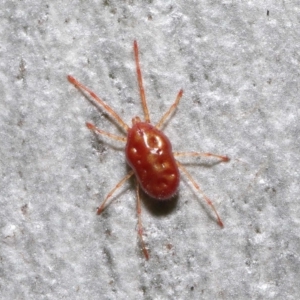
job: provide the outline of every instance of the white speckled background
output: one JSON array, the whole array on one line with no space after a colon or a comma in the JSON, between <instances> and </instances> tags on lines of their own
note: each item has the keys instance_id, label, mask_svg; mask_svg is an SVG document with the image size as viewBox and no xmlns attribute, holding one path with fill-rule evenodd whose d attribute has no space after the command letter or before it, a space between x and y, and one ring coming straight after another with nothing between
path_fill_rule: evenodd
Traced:
<instances>
[{"instance_id":1,"label":"white speckled background","mask_svg":"<svg viewBox=\"0 0 300 300\"><path fill-rule=\"evenodd\" d=\"M300 292L299 282L300 274L299 136L300 24L299 1L109 1L46 1L3 1L0 5L0 173L0 299L298 299ZM138 91L132 47L134 38L138 41L146 92L152 119L155 123L173 101L179 89L184 88L184 95L177 111L164 129L177 151L207 151L227 155L233 159L228 164L198 159L184 159L185 164L205 192L214 202L225 224L225 229L220 229L202 197L192 190L186 180L182 181L177 199L163 208L148 200L143 202L143 220L146 241L150 252L150 261L145 261L139 248L137 233L136 201L133 181L124 185L113 202L101 216L96 216L95 210L105 196L127 171L124 161L123 144L96 137L85 126L85 121L91 121L104 130L121 135L118 127L92 105L65 78L70 73L91 88L118 112L129 125L133 116L142 114Z\"/></svg>"}]
</instances>

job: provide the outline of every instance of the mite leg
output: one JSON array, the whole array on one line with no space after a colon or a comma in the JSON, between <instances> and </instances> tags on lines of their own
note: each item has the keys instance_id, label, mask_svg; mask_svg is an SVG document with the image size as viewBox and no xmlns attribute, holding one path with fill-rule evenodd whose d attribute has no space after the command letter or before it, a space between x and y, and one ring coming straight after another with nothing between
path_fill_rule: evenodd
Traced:
<instances>
[{"instance_id":1,"label":"mite leg","mask_svg":"<svg viewBox=\"0 0 300 300\"><path fill-rule=\"evenodd\" d=\"M171 115L178 105L179 102L183 94L183 90L182 89L179 91L174 103L170 106L169 110L164 114L160 120L155 126L158 129L160 129L168 117Z\"/></svg>"},{"instance_id":2,"label":"mite leg","mask_svg":"<svg viewBox=\"0 0 300 300\"><path fill-rule=\"evenodd\" d=\"M180 156L191 156L198 157L196 156L208 157L212 157L217 158L224 162L227 162L231 159L227 156L223 156L210 153L192 152L173 152L173 155L177 157Z\"/></svg>"},{"instance_id":3,"label":"mite leg","mask_svg":"<svg viewBox=\"0 0 300 300\"><path fill-rule=\"evenodd\" d=\"M142 75L139 60L138 45L136 41L134 41L134 54L136 65L136 69L138 81L139 88L142 105L146 122L150 123L150 119L149 112L146 100L144 87L143 84Z\"/></svg>"},{"instance_id":4,"label":"mite leg","mask_svg":"<svg viewBox=\"0 0 300 300\"><path fill-rule=\"evenodd\" d=\"M142 248L143 253L147 261L149 258L149 254L147 249L146 248L145 243L143 239L143 228L141 218L141 203L139 189L139 185L137 182L136 186L137 202L137 207L138 225L138 235L140 239L140 241Z\"/></svg>"},{"instance_id":5,"label":"mite leg","mask_svg":"<svg viewBox=\"0 0 300 300\"><path fill-rule=\"evenodd\" d=\"M183 165L176 160L177 164L179 168L187 177L193 185L194 186L196 190L200 192L207 203L212 209L217 217L218 223L222 228L224 226L222 221L215 207L212 202L204 193L200 188L198 184L195 181L190 174Z\"/></svg>"},{"instance_id":6,"label":"mite leg","mask_svg":"<svg viewBox=\"0 0 300 300\"><path fill-rule=\"evenodd\" d=\"M98 105L102 106L105 110L107 112L113 117L116 121L125 131L126 133L129 129L129 127L114 110L101 99L92 91L88 88L82 84L73 77L70 75L67 76L67 77L70 83L71 83L76 87L88 93Z\"/></svg>"},{"instance_id":7,"label":"mite leg","mask_svg":"<svg viewBox=\"0 0 300 300\"><path fill-rule=\"evenodd\" d=\"M131 171L124 177L123 177L121 181L111 190L102 203L98 209L97 212L98 215L102 213L105 208L105 205L108 199L113 195L115 191L121 187L134 173L135 172Z\"/></svg>"},{"instance_id":8,"label":"mite leg","mask_svg":"<svg viewBox=\"0 0 300 300\"><path fill-rule=\"evenodd\" d=\"M118 136L107 132L102 130L98 128L94 125L88 122L87 121L86 125L88 128L89 129L93 131L98 134L102 135L107 136L112 139L119 141L126 142L127 140L127 138Z\"/></svg>"}]
</instances>

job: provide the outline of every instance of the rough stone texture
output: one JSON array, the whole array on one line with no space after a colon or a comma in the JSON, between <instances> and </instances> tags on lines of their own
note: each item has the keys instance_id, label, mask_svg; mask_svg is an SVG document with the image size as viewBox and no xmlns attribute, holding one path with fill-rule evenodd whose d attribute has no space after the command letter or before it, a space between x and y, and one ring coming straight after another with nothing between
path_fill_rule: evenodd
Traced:
<instances>
[{"instance_id":1,"label":"rough stone texture","mask_svg":"<svg viewBox=\"0 0 300 300\"><path fill-rule=\"evenodd\" d=\"M0 138L1 204L0 223L0 299L297 299L300 293L299 282L300 275L299 134L300 26L298 1L82 1L24 1L2 1L0 12ZM132 44L134 39L138 40L147 99L154 124L174 100L179 89L184 88L184 95L177 111L164 128L176 151L201 151L225 154L233 159L228 163L218 163L214 160L189 158L182 160L208 197L213 200L225 224L224 230L219 228L210 209L184 178L177 198L164 206L145 198L142 215L146 240L150 253L150 261L145 261L140 250L136 231L137 223L134 181L128 182L101 216L95 216L96 207L127 171L124 161L123 144L96 136L85 127L85 121L91 121L104 130L121 135L121 130L102 112L89 103L83 95L66 80L66 75L71 74L91 88L119 113L129 125L133 116L142 114L134 65Z\"/></svg>"}]
</instances>

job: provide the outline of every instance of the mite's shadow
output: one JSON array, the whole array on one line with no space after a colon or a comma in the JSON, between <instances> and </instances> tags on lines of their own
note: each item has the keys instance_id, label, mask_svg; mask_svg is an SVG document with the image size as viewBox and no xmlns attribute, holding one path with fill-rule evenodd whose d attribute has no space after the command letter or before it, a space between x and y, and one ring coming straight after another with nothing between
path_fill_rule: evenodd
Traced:
<instances>
[{"instance_id":1,"label":"mite's shadow","mask_svg":"<svg viewBox=\"0 0 300 300\"><path fill-rule=\"evenodd\" d=\"M146 194L145 192L140 189L140 192L141 200L148 211L153 215L157 217L164 216L169 214L176 208L178 201L178 194L177 194L173 197L167 200L161 200L155 199Z\"/></svg>"}]
</instances>

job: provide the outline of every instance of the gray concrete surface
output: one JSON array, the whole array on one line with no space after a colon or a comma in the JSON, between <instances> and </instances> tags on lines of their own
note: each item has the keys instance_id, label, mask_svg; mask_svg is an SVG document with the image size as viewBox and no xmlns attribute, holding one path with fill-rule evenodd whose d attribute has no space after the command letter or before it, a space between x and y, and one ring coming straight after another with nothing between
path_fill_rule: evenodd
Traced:
<instances>
[{"instance_id":1,"label":"gray concrete surface","mask_svg":"<svg viewBox=\"0 0 300 300\"><path fill-rule=\"evenodd\" d=\"M298 1L54 1L49 2L33 1L3 1L0 5L0 139L1 198L0 239L0 299L299 299L299 281L300 265L299 146L300 14ZM121 135L120 129L102 112L98 110L65 79L70 73L91 88L120 114L129 125L133 116L142 114L134 65L132 44L134 39L138 40L147 99L154 124L174 100L179 89L184 88L184 95L177 111L164 128L176 151L203 151L228 155L232 160L226 164L207 159L191 158L182 160L208 197L213 200L225 224L224 230L220 228L202 196L194 192L187 180L183 178L178 196L173 201L162 206L144 197L142 217L150 259L146 262L140 250L137 234L136 202L134 180L125 184L101 217L94 212L105 196L127 172L122 143L97 137L85 127L85 121L91 121L104 130Z\"/></svg>"}]
</instances>

